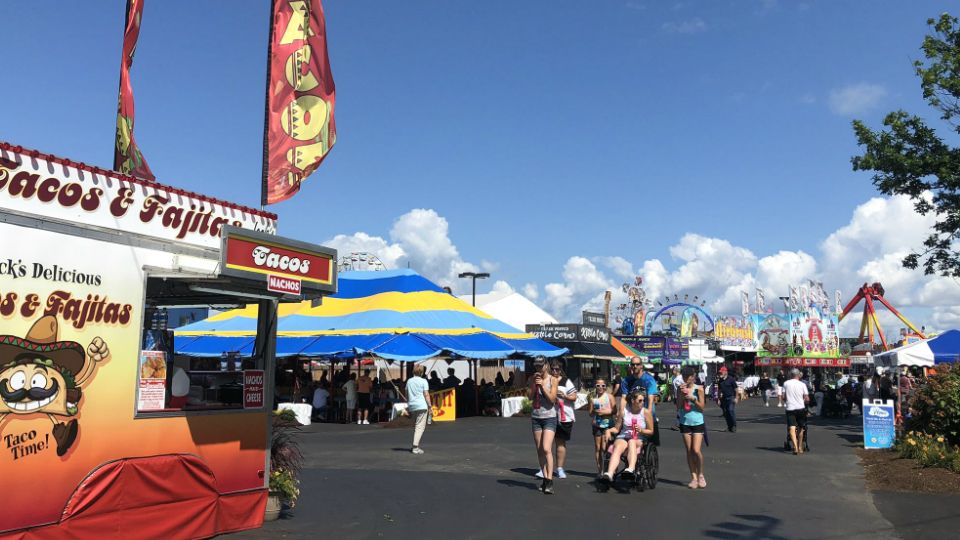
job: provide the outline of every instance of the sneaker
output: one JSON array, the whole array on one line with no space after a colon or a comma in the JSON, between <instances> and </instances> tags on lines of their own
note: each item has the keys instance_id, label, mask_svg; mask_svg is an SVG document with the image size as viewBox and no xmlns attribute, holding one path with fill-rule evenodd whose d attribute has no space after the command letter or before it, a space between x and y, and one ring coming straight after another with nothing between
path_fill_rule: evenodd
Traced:
<instances>
[{"instance_id":1,"label":"sneaker","mask_svg":"<svg viewBox=\"0 0 960 540\"><path fill-rule=\"evenodd\" d=\"M621 474L621 476L626 480L632 480L634 477L635 473L632 469L626 468Z\"/></svg>"},{"instance_id":2,"label":"sneaker","mask_svg":"<svg viewBox=\"0 0 960 540\"><path fill-rule=\"evenodd\" d=\"M357 421L357 425L361 425L362 423L362 422L359 418Z\"/></svg>"},{"instance_id":3,"label":"sneaker","mask_svg":"<svg viewBox=\"0 0 960 540\"><path fill-rule=\"evenodd\" d=\"M769 407L769 403L767 403L766 402L765 407Z\"/></svg>"},{"instance_id":4,"label":"sneaker","mask_svg":"<svg viewBox=\"0 0 960 540\"><path fill-rule=\"evenodd\" d=\"M543 471L542 470L538 470L538 471L535 475L536 478L544 479Z\"/></svg>"},{"instance_id":5,"label":"sneaker","mask_svg":"<svg viewBox=\"0 0 960 540\"><path fill-rule=\"evenodd\" d=\"M371 423L367 420L362 421L363 425L368 425Z\"/></svg>"},{"instance_id":6,"label":"sneaker","mask_svg":"<svg viewBox=\"0 0 960 540\"><path fill-rule=\"evenodd\" d=\"M568 477L567 476L563 468L557 468L555 472L556 476L560 479L565 479Z\"/></svg>"},{"instance_id":7,"label":"sneaker","mask_svg":"<svg viewBox=\"0 0 960 540\"><path fill-rule=\"evenodd\" d=\"M417 447L416 447L411 450L411 453L416 454L424 454L424 452L421 448Z\"/></svg>"},{"instance_id":8,"label":"sneaker","mask_svg":"<svg viewBox=\"0 0 960 540\"><path fill-rule=\"evenodd\" d=\"M600 483L605 485L609 485L613 482L613 478L612 477L608 472L605 472L600 475L598 479Z\"/></svg>"},{"instance_id":9,"label":"sneaker","mask_svg":"<svg viewBox=\"0 0 960 540\"><path fill-rule=\"evenodd\" d=\"M553 494L553 481L551 480L544 480L544 485L542 490L544 494Z\"/></svg>"}]
</instances>

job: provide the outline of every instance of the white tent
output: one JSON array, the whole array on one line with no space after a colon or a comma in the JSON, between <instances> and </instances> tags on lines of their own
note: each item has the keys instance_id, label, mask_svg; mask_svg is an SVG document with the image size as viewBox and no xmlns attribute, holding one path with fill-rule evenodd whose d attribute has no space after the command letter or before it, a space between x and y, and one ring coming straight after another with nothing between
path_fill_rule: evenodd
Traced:
<instances>
[{"instance_id":1,"label":"white tent","mask_svg":"<svg viewBox=\"0 0 960 540\"><path fill-rule=\"evenodd\" d=\"M704 363L702 364L722 363L725 359L721 356L717 356L716 351L709 348L705 340L701 339L690 339L688 344L689 356L689 363L697 364Z\"/></svg>"},{"instance_id":2,"label":"white tent","mask_svg":"<svg viewBox=\"0 0 960 540\"><path fill-rule=\"evenodd\" d=\"M506 323L513 327L523 331L528 324L557 324L558 321L524 296L518 293L493 292L486 294L477 294L476 299L476 307L497 319ZM472 301L472 295L460 295L460 299L468 303Z\"/></svg>"},{"instance_id":3,"label":"white tent","mask_svg":"<svg viewBox=\"0 0 960 540\"><path fill-rule=\"evenodd\" d=\"M872 356L876 366L888 367L895 366L916 366L929 367L939 363L956 362L960 357L960 330L949 330L937 336L919 341Z\"/></svg>"}]
</instances>

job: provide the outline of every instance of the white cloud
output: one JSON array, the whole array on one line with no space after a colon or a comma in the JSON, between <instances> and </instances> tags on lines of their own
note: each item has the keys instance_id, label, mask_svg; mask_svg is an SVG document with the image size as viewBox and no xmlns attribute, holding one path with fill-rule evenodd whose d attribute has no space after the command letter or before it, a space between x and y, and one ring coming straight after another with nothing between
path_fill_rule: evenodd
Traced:
<instances>
[{"instance_id":1,"label":"white cloud","mask_svg":"<svg viewBox=\"0 0 960 540\"><path fill-rule=\"evenodd\" d=\"M340 234L325 242L324 245L337 249L339 257L354 252L362 252L373 253L389 268L398 268L398 263L405 255L403 248L397 244L389 244L383 237L369 235L363 232L358 232L351 235Z\"/></svg>"},{"instance_id":2,"label":"white cloud","mask_svg":"<svg viewBox=\"0 0 960 540\"><path fill-rule=\"evenodd\" d=\"M507 282L503 280L497 280L494 284L491 290L491 293L498 294L506 295L514 293L515 291L511 285Z\"/></svg>"},{"instance_id":3,"label":"white cloud","mask_svg":"<svg viewBox=\"0 0 960 540\"><path fill-rule=\"evenodd\" d=\"M879 105L882 100L887 94L887 90L881 85L861 82L834 89L830 92L828 100L830 108L834 113L844 116L861 114Z\"/></svg>"},{"instance_id":4,"label":"white cloud","mask_svg":"<svg viewBox=\"0 0 960 540\"><path fill-rule=\"evenodd\" d=\"M668 250L673 261L645 260L636 267L623 257L595 257L593 261L581 256L570 258L564 267L562 282L548 284L545 303L559 320L575 321L582 309L602 309L603 291L612 290L614 307L626 301L619 285L634 271L643 277L648 298L665 303L665 295L695 295L706 300L713 313L734 314L740 312L740 291L748 291L753 305L757 286L765 291L767 308L780 309L778 297L787 294L788 287L806 284L807 279L822 281L832 301L834 290L840 289L845 304L863 283L883 282L889 301L917 324L927 323L928 331L960 326L960 281L902 268L901 259L913 249L920 247L934 220L931 216L918 215L907 197L876 197L853 209L850 221L822 241L816 254L784 250L760 256L727 240L688 233ZM877 310L885 332L895 335L904 324L879 304ZM859 313L854 313L841 324L843 335L855 335L859 330Z\"/></svg>"},{"instance_id":5,"label":"white cloud","mask_svg":"<svg viewBox=\"0 0 960 540\"><path fill-rule=\"evenodd\" d=\"M539 290L538 286L534 283L526 283L522 289L522 294L527 298L532 301L536 301L539 297Z\"/></svg>"},{"instance_id":6,"label":"white cloud","mask_svg":"<svg viewBox=\"0 0 960 540\"><path fill-rule=\"evenodd\" d=\"M707 30L707 23L699 17L697 17L687 20L666 22L661 25L661 29L665 32L669 33L688 34L693 34L703 32Z\"/></svg>"},{"instance_id":7,"label":"white cloud","mask_svg":"<svg viewBox=\"0 0 960 540\"><path fill-rule=\"evenodd\" d=\"M480 271L480 266L463 260L457 248L449 237L449 223L432 209L415 209L400 216L394 223L390 233L390 242L381 237L362 232L346 235L340 234L324 243L343 252L357 251L374 253L389 268L399 268L408 266L442 286L449 286L457 293L465 292L471 287L456 276L462 271ZM498 267L496 263L485 261L481 263L488 271Z\"/></svg>"},{"instance_id":8,"label":"white cloud","mask_svg":"<svg viewBox=\"0 0 960 540\"><path fill-rule=\"evenodd\" d=\"M641 275L649 298L657 302L675 294L703 299L715 314L734 314L740 312L740 291L748 291L753 304L757 286L765 290L768 308L780 309L777 297L786 294L788 285L803 285L807 279L822 281L833 299L833 290L840 289L845 303L862 283L883 282L889 301L917 324L925 324L930 331L960 326L960 281L902 268L901 259L913 249L921 247L935 218L917 214L907 197L875 197L854 208L849 221L820 242L817 253L784 250L759 255L728 240L691 233L685 234L669 250L669 260L650 259L635 263L621 256L572 256L564 263L559 279L541 288L531 281L519 288L520 292L562 321L577 321L583 309L602 311L605 291L612 291L612 308L628 301L620 285L633 282L634 275ZM461 271L500 268L497 262L485 261L475 264L464 260L449 234L449 222L433 210L416 209L397 218L387 239L363 232L336 236L325 243L344 252L371 251L392 268L409 266L441 285L449 285L460 293L469 293L470 283L455 276ZM885 332L895 333L904 325L882 307L877 308ZM854 313L840 325L845 336L858 333L859 313ZM493 291L514 292L513 285L500 279L492 284Z\"/></svg>"}]
</instances>

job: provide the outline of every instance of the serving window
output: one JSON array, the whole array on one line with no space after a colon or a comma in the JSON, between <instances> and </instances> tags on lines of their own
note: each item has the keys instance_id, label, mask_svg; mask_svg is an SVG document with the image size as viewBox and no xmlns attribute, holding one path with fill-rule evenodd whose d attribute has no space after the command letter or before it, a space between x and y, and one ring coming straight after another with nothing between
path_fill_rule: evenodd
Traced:
<instances>
[{"instance_id":1,"label":"serving window","mask_svg":"<svg viewBox=\"0 0 960 540\"><path fill-rule=\"evenodd\" d=\"M204 319L220 311L237 308L263 299L249 294L235 293L222 283L215 287L208 283L197 285L198 281L179 278L148 277L147 283L146 307L142 331L141 351L138 361L136 392L136 412L137 416L164 415L202 411L227 411L247 408L262 409L264 405L264 357L255 353L258 348L254 337L225 338L213 347L195 347L190 354L177 354L176 349L204 338L174 337L175 329ZM259 403L256 397L259 390Z\"/></svg>"}]
</instances>

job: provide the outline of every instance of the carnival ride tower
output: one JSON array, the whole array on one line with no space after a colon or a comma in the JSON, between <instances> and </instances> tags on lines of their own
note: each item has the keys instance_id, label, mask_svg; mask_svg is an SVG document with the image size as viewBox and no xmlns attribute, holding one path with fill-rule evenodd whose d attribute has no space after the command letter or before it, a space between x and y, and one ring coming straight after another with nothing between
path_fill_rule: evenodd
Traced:
<instances>
[{"instance_id":1,"label":"carnival ride tower","mask_svg":"<svg viewBox=\"0 0 960 540\"><path fill-rule=\"evenodd\" d=\"M925 340L924 334L918 329L884 298L884 288L878 281L870 285L864 283L840 314L839 318L840 322L855 308L860 301L864 299L864 305L859 338L860 343L874 343L874 327L879 337L884 351L890 349L877 317L874 303L875 299L881 303L912 331Z\"/></svg>"}]
</instances>

